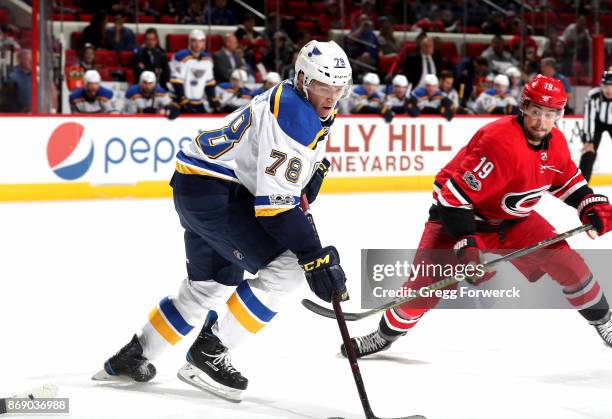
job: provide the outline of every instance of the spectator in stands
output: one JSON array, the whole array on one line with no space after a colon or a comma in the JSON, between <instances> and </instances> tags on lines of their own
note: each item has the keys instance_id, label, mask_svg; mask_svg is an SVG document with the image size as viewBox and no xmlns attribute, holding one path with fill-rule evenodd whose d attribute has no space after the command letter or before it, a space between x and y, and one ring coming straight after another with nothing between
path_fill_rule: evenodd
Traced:
<instances>
[{"instance_id":1,"label":"spectator in stands","mask_svg":"<svg viewBox=\"0 0 612 419\"><path fill-rule=\"evenodd\" d=\"M363 85L354 87L351 97L350 112L356 114L380 114L383 107L383 99L381 95L378 91L380 84L380 80L377 74L373 73L366 73L363 78Z\"/></svg>"},{"instance_id":2,"label":"spectator in stands","mask_svg":"<svg viewBox=\"0 0 612 419\"><path fill-rule=\"evenodd\" d=\"M441 64L439 60L435 55L434 42L432 38L424 35L418 44L419 51L415 54L407 56L403 64L403 72L407 77L412 86L424 86L425 77L429 74L436 75L441 68Z\"/></svg>"},{"instance_id":3,"label":"spectator in stands","mask_svg":"<svg viewBox=\"0 0 612 419\"><path fill-rule=\"evenodd\" d=\"M170 81L170 70L167 56L165 50L161 48L157 31L155 28L149 28L145 31L144 38L144 43L134 56L134 74L138 80L143 71L152 71L155 75L161 87L165 89Z\"/></svg>"},{"instance_id":4,"label":"spectator in stands","mask_svg":"<svg viewBox=\"0 0 612 419\"><path fill-rule=\"evenodd\" d=\"M279 74L275 72L268 72L264 78L262 86L253 91L252 94L253 97L265 92L273 87L277 84L281 82L281 78Z\"/></svg>"},{"instance_id":5,"label":"spectator in stands","mask_svg":"<svg viewBox=\"0 0 612 419\"><path fill-rule=\"evenodd\" d=\"M550 58L545 58L540 61L540 73L545 76L555 78L559 80L563 83L566 94L568 98L568 104L569 104L573 95L572 89L568 79L565 75L557 71L557 64L554 58L548 57ZM568 106L565 110L566 114L570 114L574 111Z\"/></svg>"},{"instance_id":6,"label":"spectator in stands","mask_svg":"<svg viewBox=\"0 0 612 419\"><path fill-rule=\"evenodd\" d=\"M351 32L346 38L346 51L348 56L364 64L375 67L377 62L378 54L378 39L374 32L374 24L367 14L361 14L356 21L356 25ZM363 68L357 67L353 69L353 76L355 79Z\"/></svg>"},{"instance_id":7,"label":"spectator in stands","mask_svg":"<svg viewBox=\"0 0 612 419\"><path fill-rule=\"evenodd\" d=\"M327 0L326 5L327 6L324 11L319 17L318 21L320 33L327 35L331 29L345 29L345 23L342 17L340 12L340 8L338 4L338 0Z\"/></svg>"},{"instance_id":8,"label":"spectator in stands","mask_svg":"<svg viewBox=\"0 0 612 419\"><path fill-rule=\"evenodd\" d=\"M116 51L133 51L136 47L135 35L133 31L125 26L126 14L122 11L117 11L114 16L114 26L107 29L107 38L109 41L112 49Z\"/></svg>"},{"instance_id":9,"label":"spectator in stands","mask_svg":"<svg viewBox=\"0 0 612 419\"><path fill-rule=\"evenodd\" d=\"M220 105L215 93L215 83L212 59L204 49L205 43L205 35L201 30L195 29L190 32L188 47L175 53L171 62L171 78L170 82L173 88L176 102L180 104L182 113L206 113L206 108L204 102L205 97L207 98L211 109L217 113L220 109Z\"/></svg>"},{"instance_id":10,"label":"spectator in stands","mask_svg":"<svg viewBox=\"0 0 612 419\"><path fill-rule=\"evenodd\" d=\"M400 44L395 38L393 25L391 19L385 19L381 26L379 33L378 41L379 45L379 55L389 55L396 54L400 52Z\"/></svg>"},{"instance_id":11,"label":"spectator in stands","mask_svg":"<svg viewBox=\"0 0 612 419\"><path fill-rule=\"evenodd\" d=\"M8 77L8 82L15 85L16 93L14 108L14 112L31 112L32 94L32 58L31 51L27 49L21 49L17 55L17 64L9 74Z\"/></svg>"},{"instance_id":12,"label":"spectator in stands","mask_svg":"<svg viewBox=\"0 0 612 419\"><path fill-rule=\"evenodd\" d=\"M495 11L491 13L490 18L485 21L481 26L482 33L487 34L502 35L500 34L508 33L508 27L507 20L505 15L499 11Z\"/></svg>"},{"instance_id":13,"label":"spectator in stands","mask_svg":"<svg viewBox=\"0 0 612 419\"><path fill-rule=\"evenodd\" d=\"M220 83L217 90L219 91L218 95L222 112L226 112L229 113L249 103L253 96L251 92L244 86L247 80L248 76L247 72L242 69L235 69L232 73L229 82Z\"/></svg>"},{"instance_id":14,"label":"spectator in stands","mask_svg":"<svg viewBox=\"0 0 612 419\"><path fill-rule=\"evenodd\" d=\"M425 76L424 85L413 90L411 94L411 103L409 107L409 113L415 117L421 114L435 114L444 116L447 120L451 120L454 115L452 108L452 103L439 88L439 81L437 76L433 74L429 74Z\"/></svg>"},{"instance_id":15,"label":"spectator in stands","mask_svg":"<svg viewBox=\"0 0 612 419\"><path fill-rule=\"evenodd\" d=\"M449 33L454 33L459 32L459 28L460 20L456 18L453 12L450 8L446 8L441 11L440 19L444 27L444 32Z\"/></svg>"},{"instance_id":16,"label":"spectator in stands","mask_svg":"<svg viewBox=\"0 0 612 419\"><path fill-rule=\"evenodd\" d=\"M188 4L186 9L182 8L176 8L179 13L179 17L178 22L182 24L201 24L203 21L203 6L201 0L189 0Z\"/></svg>"},{"instance_id":17,"label":"spectator in stands","mask_svg":"<svg viewBox=\"0 0 612 419\"><path fill-rule=\"evenodd\" d=\"M302 30L297 30L295 33L295 38L294 51L300 51L302 47L306 45L307 43L311 41L311 37L309 32Z\"/></svg>"},{"instance_id":18,"label":"spectator in stands","mask_svg":"<svg viewBox=\"0 0 612 419\"><path fill-rule=\"evenodd\" d=\"M66 78L68 89L71 91L78 88L84 87L84 76L86 71L98 68L95 62L96 54L95 48L90 44L86 44L80 52L79 62L67 68L66 73Z\"/></svg>"},{"instance_id":19,"label":"spectator in stands","mask_svg":"<svg viewBox=\"0 0 612 419\"><path fill-rule=\"evenodd\" d=\"M455 89L459 92L460 103L461 107L471 109L473 103L480 94L488 87L486 79L489 72L488 67L488 62L485 57L480 56L476 57L467 57L461 60L457 67L455 81Z\"/></svg>"},{"instance_id":20,"label":"spectator in stands","mask_svg":"<svg viewBox=\"0 0 612 419\"><path fill-rule=\"evenodd\" d=\"M557 71L569 77L573 76L574 72L573 65L573 58L570 52L567 51L564 40L560 38L553 43L552 50L549 55L545 55L545 57L551 57L555 59L557 63Z\"/></svg>"},{"instance_id":21,"label":"spectator in stands","mask_svg":"<svg viewBox=\"0 0 612 419\"><path fill-rule=\"evenodd\" d=\"M213 5L207 8L204 12L204 17L203 24L220 25L236 25L236 18L233 11L227 7L227 0L214 0Z\"/></svg>"},{"instance_id":22,"label":"spectator in stands","mask_svg":"<svg viewBox=\"0 0 612 419\"><path fill-rule=\"evenodd\" d=\"M226 82L230 81L230 77L235 69L239 69L248 70L241 56L238 46L239 46L237 37L231 33L227 33L224 38L224 45L219 51L213 54L214 72L215 78L217 82Z\"/></svg>"},{"instance_id":23,"label":"spectator in stands","mask_svg":"<svg viewBox=\"0 0 612 419\"><path fill-rule=\"evenodd\" d=\"M582 64L582 74L589 74L590 62L591 37L587 25L587 15L584 13L580 13L575 23L568 24L561 37L565 42L567 50L574 59Z\"/></svg>"},{"instance_id":24,"label":"spectator in stands","mask_svg":"<svg viewBox=\"0 0 612 419\"><path fill-rule=\"evenodd\" d=\"M165 115L170 119L175 119L179 113L179 105L173 103L167 91L161 87L157 85L157 80L155 74L151 71L143 71L140 75L138 84L134 84L127 89L125 96L124 114L136 114L140 113L151 114L160 114Z\"/></svg>"},{"instance_id":25,"label":"spectator in stands","mask_svg":"<svg viewBox=\"0 0 612 419\"><path fill-rule=\"evenodd\" d=\"M474 112L480 114L518 114L518 103L509 88L509 82L508 77L504 74L498 74L494 79L494 87L487 90L480 94L476 101Z\"/></svg>"},{"instance_id":26,"label":"spectator in stands","mask_svg":"<svg viewBox=\"0 0 612 419\"><path fill-rule=\"evenodd\" d=\"M82 49L87 44L91 44L97 49L111 49L111 45L107 35L107 13L100 11L94 14L90 23L87 27L85 27L79 38L77 48Z\"/></svg>"},{"instance_id":27,"label":"spectator in stands","mask_svg":"<svg viewBox=\"0 0 612 419\"><path fill-rule=\"evenodd\" d=\"M518 65L518 61L513 58L512 54L505 49L505 41L501 35L494 35L491 41L491 45L482 52L481 56L487 59L489 70L498 73L502 73L509 67Z\"/></svg>"},{"instance_id":28,"label":"spectator in stands","mask_svg":"<svg viewBox=\"0 0 612 419\"><path fill-rule=\"evenodd\" d=\"M112 103L113 92L105 87L101 86L101 77L97 70L90 70L85 73L85 86L74 91L69 95L69 100L72 113L84 113L88 114L101 113L116 113Z\"/></svg>"},{"instance_id":29,"label":"spectator in stands","mask_svg":"<svg viewBox=\"0 0 612 419\"><path fill-rule=\"evenodd\" d=\"M447 70L440 71L439 83L439 87L441 92L449 99L452 104L451 106L454 113L456 113L459 108L459 95L457 91L454 87L454 75L451 71Z\"/></svg>"},{"instance_id":30,"label":"spectator in stands","mask_svg":"<svg viewBox=\"0 0 612 419\"><path fill-rule=\"evenodd\" d=\"M0 52L7 51L15 51L21 49L21 47L19 44L11 34L6 25L0 25Z\"/></svg>"},{"instance_id":31,"label":"spectator in stands","mask_svg":"<svg viewBox=\"0 0 612 419\"><path fill-rule=\"evenodd\" d=\"M406 77L406 76L397 74L393 79L391 91L386 95L383 108L381 112L386 122L391 122L395 114L407 114L410 103L410 86Z\"/></svg>"},{"instance_id":32,"label":"spectator in stands","mask_svg":"<svg viewBox=\"0 0 612 419\"><path fill-rule=\"evenodd\" d=\"M369 20L372 22L372 26L376 26L378 19L378 15L375 10L375 0L362 0L360 6L353 11L350 18L351 23L353 27L359 27L359 21L363 19L362 15L365 15L367 20Z\"/></svg>"},{"instance_id":33,"label":"spectator in stands","mask_svg":"<svg viewBox=\"0 0 612 419\"><path fill-rule=\"evenodd\" d=\"M273 71L282 72L283 67L291 61L293 52L292 44L284 31L279 31L273 35L273 44L264 57L263 61L266 68Z\"/></svg>"},{"instance_id":34,"label":"spectator in stands","mask_svg":"<svg viewBox=\"0 0 612 419\"><path fill-rule=\"evenodd\" d=\"M247 13L244 18L242 23L234 33L238 39L243 55L243 60L253 68L255 67L257 63L261 62L267 50L268 45L263 35L254 30L255 24L255 17L252 13Z\"/></svg>"},{"instance_id":35,"label":"spectator in stands","mask_svg":"<svg viewBox=\"0 0 612 419\"><path fill-rule=\"evenodd\" d=\"M290 43L291 48L292 47L290 38L286 31L284 30L283 25L283 20L282 16L279 17L276 13L272 13L268 15L265 27L264 33L262 34L266 41L268 45L273 45L274 36L279 32L283 34Z\"/></svg>"},{"instance_id":36,"label":"spectator in stands","mask_svg":"<svg viewBox=\"0 0 612 419\"><path fill-rule=\"evenodd\" d=\"M518 104L522 95L522 73L518 68L514 67L509 67L505 72L505 73L509 80L509 88L513 96L516 100Z\"/></svg>"}]
</instances>

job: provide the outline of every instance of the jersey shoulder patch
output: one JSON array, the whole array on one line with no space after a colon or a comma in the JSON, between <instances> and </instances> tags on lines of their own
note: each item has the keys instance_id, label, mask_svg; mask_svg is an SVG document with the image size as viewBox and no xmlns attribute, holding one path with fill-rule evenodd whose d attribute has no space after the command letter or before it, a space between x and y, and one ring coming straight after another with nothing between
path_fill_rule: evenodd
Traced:
<instances>
[{"instance_id":1,"label":"jersey shoulder patch","mask_svg":"<svg viewBox=\"0 0 612 419\"><path fill-rule=\"evenodd\" d=\"M129 86L125 94L126 99L129 99L133 97L134 95L139 94L139 86L138 84L134 84L134 85Z\"/></svg>"},{"instance_id":2,"label":"jersey shoulder patch","mask_svg":"<svg viewBox=\"0 0 612 419\"><path fill-rule=\"evenodd\" d=\"M273 89L270 98L270 108L279 126L285 134L305 147L314 148L318 139L327 132L322 126L320 119L311 104L302 96L297 91L291 84L285 83L281 83Z\"/></svg>"},{"instance_id":3,"label":"jersey shoulder patch","mask_svg":"<svg viewBox=\"0 0 612 419\"><path fill-rule=\"evenodd\" d=\"M175 53L174 58L174 60L178 61L182 61L183 60L189 56L191 56L191 51L190 53L189 49L182 49Z\"/></svg>"},{"instance_id":4,"label":"jersey shoulder patch","mask_svg":"<svg viewBox=\"0 0 612 419\"><path fill-rule=\"evenodd\" d=\"M84 88L78 88L70 93L69 98L70 102L71 101L82 98L84 95Z\"/></svg>"},{"instance_id":5,"label":"jersey shoulder patch","mask_svg":"<svg viewBox=\"0 0 612 419\"><path fill-rule=\"evenodd\" d=\"M100 97L108 99L112 99L113 98L113 94L112 90L106 88L102 86L101 85L96 95L96 97Z\"/></svg>"},{"instance_id":6,"label":"jersey shoulder patch","mask_svg":"<svg viewBox=\"0 0 612 419\"><path fill-rule=\"evenodd\" d=\"M362 86L356 86L353 91L354 94L361 96L367 95L367 94L364 87Z\"/></svg>"}]
</instances>

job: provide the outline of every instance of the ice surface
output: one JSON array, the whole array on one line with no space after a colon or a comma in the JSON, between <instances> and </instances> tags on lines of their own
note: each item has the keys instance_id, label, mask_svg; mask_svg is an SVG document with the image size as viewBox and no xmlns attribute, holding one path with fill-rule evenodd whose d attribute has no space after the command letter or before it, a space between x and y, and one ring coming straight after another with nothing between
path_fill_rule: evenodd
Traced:
<instances>
[{"instance_id":1,"label":"ice surface","mask_svg":"<svg viewBox=\"0 0 612 419\"><path fill-rule=\"evenodd\" d=\"M289 418L362 417L362 411L347 361L339 356L340 336L335 321L318 317L302 308L298 301L305 296L314 298L305 285L291 305L245 346L233 353L233 364L251 380L243 403L233 404L201 392L179 381L175 375L195 332L155 362L159 373L153 383L121 385L91 382L89 377L100 369L104 360L127 342L146 320L149 311L162 297L174 293L185 274L182 232L170 200L114 200L100 201L9 204L0 205L0 316L2 323L0 358L0 394L8 395L45 382L58 383L61 397L69 397L72 418ZM428 313L421 323L388 351L360 362L372 406L378 415L394 416L421 413L432 419L553 418L557 419L612 418L612 350L604 347L595 332L575 311L513 310L439 310ZM361 248L415 248L432 198L428 192L387 194L322 195L312 208L323 243L338 246L353 300L345 305L345 310L359 310L359 260ZM579 225L574 210L547 196L537 207L561 232ZM577 248L612 248L612 237L591 241L585 235L570 240ZM374 330L377 317L349 325L353 335Z\"/></svg>"}]
</instances>

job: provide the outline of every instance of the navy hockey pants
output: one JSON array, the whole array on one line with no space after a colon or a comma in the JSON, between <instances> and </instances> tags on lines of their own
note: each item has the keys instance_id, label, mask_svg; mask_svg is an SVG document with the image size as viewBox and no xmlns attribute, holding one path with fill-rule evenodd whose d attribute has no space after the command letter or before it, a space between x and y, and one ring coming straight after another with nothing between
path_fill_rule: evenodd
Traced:
<instances>
[{"instance_id":1,"label":"navy hockey pants","mask_svg":"<svg viewBox=\"0 0 612 419\"><path fill-rule=\"evenodd\" d=\"M245 187L239 184L211 179L208 188L206 184L195 194L174 190L174 202L181 224L185 229L184 237L187 263L188 279L195 281L212 280L228 286L239 284L243 278L244 270L254 274L287 250L266 232L255 217L254 206L254 198Z\"/></svg>"}]
</instances>

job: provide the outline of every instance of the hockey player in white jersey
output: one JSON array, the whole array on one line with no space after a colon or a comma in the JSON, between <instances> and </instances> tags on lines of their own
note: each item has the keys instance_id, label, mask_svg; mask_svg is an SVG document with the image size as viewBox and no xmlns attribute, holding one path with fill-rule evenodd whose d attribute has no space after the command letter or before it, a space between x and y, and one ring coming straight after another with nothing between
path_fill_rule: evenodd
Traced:
<instances>
[{"instance_id":1,"label":"hockey player in white jersey","mask_svg":"<svg viewBox=\"0 0 612 419\"><path fill-rule=\"evenodd\" d=\"M246 71L242 69L234 69L231 74L230 81L218 84L217 89L217 96L219 100L222 112L232 112L241 107L247 105L254 96L249 89L245 87L248 77L248 75Z\"/></svg>"},{"instance_id":2,"label":"hockey player in white jersey","mask_svg":"<svg viewBox=\"0 0 612 419\"><path fill-rule=\"evenodd\" d=\"M138 334L114 356L105 362L103 370L94 379L130 378L137 381L151 381L156 371L151 362L165 349L178 342L206 317L202 330L187 354L187 364L179 370L179 378L190 384L233 400L239 400L249 381L231 365L228 351L255 334L273 319L290 293L306 279L312 291L325 301L331 301L333 291L346 297L345 278L337 250L332 246L323 247L308 220L298 206L301 194L305 194L311 203L316 197L326 169L323 154L338 100L350 92L352 73L347 56L336 43L311 41L302 48L296 61L294 80L287 80L255 98L247 105L226 116L218 128L202 132L178 153L176 171L172 179L175 207L184 228L188 278L183 281L176 295L162 299L149 315L149 320ZM226 302L228 311L218 322L216 310ZM243 281L244 270L257 276Z\"/></svg>"},{"instance_id":3,"label":"hockey player in white jersey","mask_svg":"<svg viewBox=\"0 0 612 419\"><path fill-rule=\"evenodd\" d=\"M170 82L173 88L176 98L177 103L181 105L181 112L188 113L206 113L204 102L207 98L210 106L215 111L219 111L219 106L218 101L215 95L215 88L216 82L214 78L212 57L204 50L205 42L205 35L200 29L193 29L189 36L189 47L175 53L170 64L171 74L171 78Z\"/></svg>"},{"instance_id":4,"label":"hockey player in white jersey","mask_svg":"<svg viewBox=\"0 0 612 419\"><path fill-rule=\"evenodd\" d=\"M151 71L143 71L140 76L139 83L131 86L127 90L125 96L124 113L129 114L145 113L166 115L170 119L174 119L178 116L179 108L177 104L173 103L168 92L158 85L156 75Z\"/></svg>"}]
</instances>

